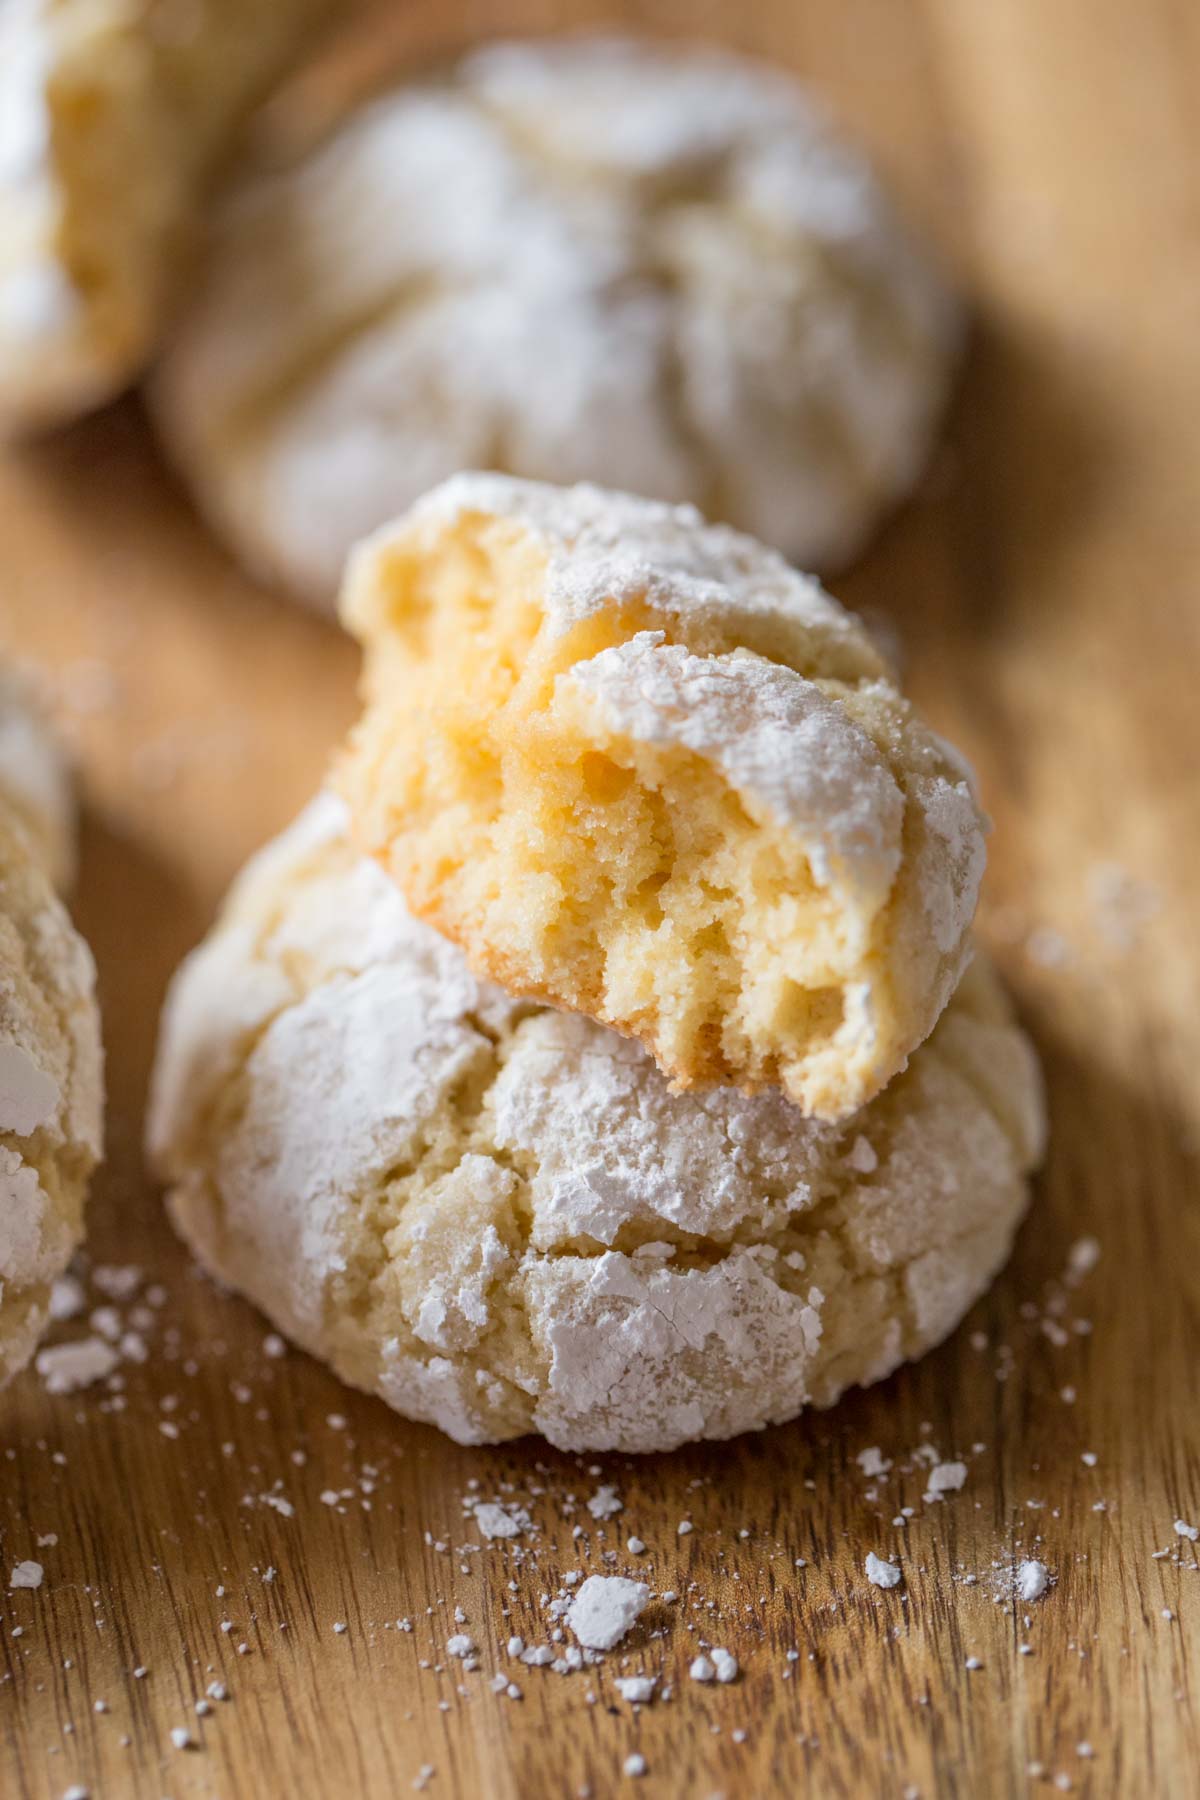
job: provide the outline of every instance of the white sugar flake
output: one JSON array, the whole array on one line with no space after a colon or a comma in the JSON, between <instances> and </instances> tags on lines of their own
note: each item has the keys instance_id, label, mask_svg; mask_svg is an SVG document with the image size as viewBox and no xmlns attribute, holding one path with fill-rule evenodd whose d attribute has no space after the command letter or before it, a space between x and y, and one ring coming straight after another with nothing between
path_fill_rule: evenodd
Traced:
<instances>
[{"instance_id":1,"label":"white sugar flake","mask_svg":"<svg viewBox=\"0 0 1200 1800\"><path fill-rule=\"evenodd\" d=\"M579 1643L588 1648L600 1650L611 1649L624 1637L640 1615L650 1598L650 1589L646 1584L621 1577L607 1577L592 1575L587 1578L574 1598L566 1615L566 1621Z\"/></svg>"},{"instance_id":2,"label":"white sugar flake","mask_svg":"<svg viewBox=\"0 0 1200 1800\"><path fill-rule=\"evenodd\" d=\"M870 1583L884 1589L890 1589L899 1585L903 1578L901 1569L898 1565L883 1559L872 1552L865 1558L865 1572Z\"/></svg>"}]
</instances>

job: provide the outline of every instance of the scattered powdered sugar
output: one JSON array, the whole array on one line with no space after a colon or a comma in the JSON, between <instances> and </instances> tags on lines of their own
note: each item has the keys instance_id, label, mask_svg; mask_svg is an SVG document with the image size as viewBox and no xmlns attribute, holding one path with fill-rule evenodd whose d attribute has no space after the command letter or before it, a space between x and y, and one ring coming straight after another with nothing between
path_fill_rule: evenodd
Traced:
<instances>
[{"instance_id":1,"label":"scattered powdered sugar","mask_svg":"<svg viewBox=\"0 0 1200 1800\"><path fill-rule=\"evenodd\" d=\"M610 1650L624 1637L640 1615L650 1598L650 1589L646 1584L626 1578L592 1575L583 1583L566 1613L566 1622L580 1643L589 1649Z\"/></svg>"},{"instance_id":2,"label":"scattered powdered sugar","mask_svg":"<svg viewBox=\"0 0 1200 1800\"><path fill-rule=\"evenodd\" d=\"M1074 1241L1068 1253L1066 1279L1068 1285L1076 1285L1095 1269L1101 1258L1101 1247L1099 1242L1094 1236L1084 1236Z\"/></svg>"},{"instance_id":3,"label":"scattered powdered sugar","mask_svg":"<svg viewBox=\"0 0 1200 1800\"><path fill-rule=\"evenodd\" d=\"M864 1476L868 1478L885 1476L892 1468L892 1462L884 1457L878 1446L871 1446L857 1453L855 1460Z\"/></svg>"},{"instance_id":4,"label":"scattered powdered sugar","mask_svg":"<svg viewBox=\"0 0 1200 1800\"><path fill-rule=\"evenodd\" d=\"M927 1501L943 1497L946 1493L958 1491L963 1487L967 1477L967 1465L961 1461L938 1462L929 1470L925 1497Z\"/></svg>"},{"instance_id":5,"label":"scattered powdered sugar","mask_svg":"<svg viewBox=\"0 0 1200 1800\"><path fill-rule=\"evenodd\" d=\"M879 1160L876 1152L866 1137L860 1133L856 1137L845 1159L848 1165L860 1173L870 1174L877 1169Z\"/></svg>"},{"instance_id":6,"label":"scattered powdered sugar","mask_svg":"<svg viewBox=\"0 0 1200 1800\"><path fill-rule=\"evenodd\" d=\"M735 1680L739 1672L738 1658L724 1648L713 1648L707 1653L702 1653L695 1657L689 1666L689 1675L693 1681L704 1684L715 1681L729 1683Z\"/></svg>"},{"instance_id":7,"label":"scattered powdered sugar","mask_svg":"<svg viewBox=\"0 0 1200 1800\"><path fill-rule=\"evenodd\" d=\"M657 1678L652 1676L617 1677L613 1685L622 1698L632 1703L647 1703L652 1699Z\"/></svg>"},{"instance_id":8,"label":"scattered powdered sugar","mask_svg":"<svg viewBox=\"0 0 1200 1800\"><path fill-rule=\"evenodd\" d=\"M55 1280L51 1288L49 1311L51 1320L56 1323L67 1322L81 1314L86 1308L86 1294L82 1284L74 1275L66 1274Z\"/></svg>"},{"instance_id":9,"label":"scattered powdered sugar","mask_svg":"<svg viewBox=\"0 0 1200 1800\"><path fill-rule=\"evenodd\" d=\"M622 1503L615 1487L611 1485L606 1485L599 1488L587 1501L587 1510L596 1521L603 1521L616 1515L622 1511Z\"/></svg>"},{"instance_id":10,"label":"scattered powdered sugar","mask_svg":"<svg viewBox=\"0 0 1200 1800\"><path fill-rule=\"evenodd\" d=\"M92 1285L114 1302L127 1303L132 1300L142 1284L142 1271L137 1265L120 1265L102 1264L94 1267L90 1276Z\"/></svg>"},{"instance_id":11,"label":"scattered powdered sugar","mask_svg":"<svg viewBox=\"0 0 1200 1800\"><path fill-rule=\"evenodd\" d=\"M69 1394L86 1387L112 1373L120 1361L118 1350L100 1337L89 1337L74 1342L57 1345L43 1349L37 1353L35 1364L38 1373L43 1377L48 1392L55 1394Z\"/></svg>"},{"instance_id":12,"label":"scattered powdered sugar","mask_svg":"<svg viewBox=\"0 0 1200 1800\"><path fill-rule=\"evenodd\" d=\"M495 1502L479 1502L473 1506L471 1515L479 1531L488 1539L516 1539L530 1528L529 1514L522 1508Z\"/></svg>"},{"instance_id":13,"label":"scattered powdered sugar","mask_svg":"<svg viewBox=\"0 0 1200 1800\"><path fill-rule=\"evenodd\" d=\"M1022 1602L1031 1603L1043 1597L1047 1590L1050 1582L1050 1575L1046 1565L1041 1560L1031 1559L1020 1562L1016 1575L1017 1592Z\"/></svg>"},{"instance_id":14,"label":"scattered powdered sugar","mask_svg":"<svg viewBox=\"0 0 1200 1800\"><path fill-rule=\"evenodd\" d=\"M903 1580L902 1572L899 1566L878 1556L873 1552L869 1552L865 1560L865 1570L868 1580L875 1586L886 1589L894 1588Z\"/></svg>"}]
</instances>

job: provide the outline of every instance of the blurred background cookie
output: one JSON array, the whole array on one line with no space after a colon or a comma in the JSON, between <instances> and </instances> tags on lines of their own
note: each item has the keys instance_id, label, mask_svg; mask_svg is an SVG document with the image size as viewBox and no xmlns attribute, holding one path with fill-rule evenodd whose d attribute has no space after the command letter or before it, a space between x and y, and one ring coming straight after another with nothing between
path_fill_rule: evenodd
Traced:
<instances>
[{"instance_id":1,"label":"blurred background cookie","mask_svg":"<svg viewBox=\"0 0 1200 1800\"><path fill-rule=\"evenodd\" d=\"M140 370L178 293L209 179L241 121L322 22L336 16L335 0L16 0L0 4L0 432L34 429L74 417L117 392Z\"/></svg>"},{"instance_id":2,"label":"blurred background cookie","mask_svg":"<svg viewBox=\"0 0 1200 1800\"><path fill-rule=\"evenodd\" d=\"M73 860L73 824L62 765L38 718L10 677L0 672L0 1385L27 1363L48 1320L51 1286L82 1238L84 1205L90 1176L101 1154L103 1102L102 1056L93 960L52 886L51 871L63 873Z\"/></svg>"},{"instance_id":3,"label":"blurred background cookie","mask_svg":"<svg viewBox=\"0 0 1200 1800\"><path fill-rule=\"evenodd\" d=\"M606 38L487 45L433 78L398 87L350 114L286 167L240 176L218 217L205 278L158 371L154 400L163 435L208 515L255 572L329 607L348 547L444 476L471 466L560 481L584 479L668 499L688 501L767 540L807 567L843 561L919 475L942 408L959 333L959 312L859 154L833 132L816 102L787 75L717 52Z\"/></svg>"},{"instance_id":4,"label":"blurred background cookie","mask_svg":"<svg viewBox=\"0 0 1200 1800\"><path fill-rule=\"evenodd\" d=\"M351 848L341 805L324 797L242 874L213 933L177 975L163 1023L148 1135L176 1225L204 1264L347 1380L470 1444L539 1432L564 1449L648 1451L765 1426L882 1376L946 1336L1007 1257L1044 1132L1036 1058L988 969L971 969L933 1036L884 1094L842 1127L807 1122L780 1094L675 1094L641 1048L583 1018L520 1002L474 977L457 949L413 919L381 870Z\"/></svg>"},{"instance_id":5,"label":"blurred background cookie","mask_svg":"<svg viewBox=\"0 0 1200 1800\"><path fill-rule=\"evenodd\" d=\"M0 797L14 810L33 837L55 888L62 893L70 884L74 874L77 822L75 792L65 755L28 683L0 662Z\"/></svg>"}]
</instances>

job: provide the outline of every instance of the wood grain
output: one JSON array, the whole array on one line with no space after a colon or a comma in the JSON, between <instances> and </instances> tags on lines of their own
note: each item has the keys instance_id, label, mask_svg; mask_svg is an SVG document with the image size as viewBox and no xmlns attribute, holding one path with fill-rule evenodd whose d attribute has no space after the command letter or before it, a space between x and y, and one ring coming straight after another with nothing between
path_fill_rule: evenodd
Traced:
<instances>
[{"instance_id":1,"label":"wood grain","mask_svg":"<svg viewBox=\"0 0 1200 1800\"><path fill-rule=\"evenodd\" d=\"M962 273L978 326L948 442L928 485L838 591L897 623L920 699L975 758L995 820L987 925L1045 1056L1054 1128L1049 1159L1012 1265L964 1328L926 1362L823 1416L734 1444L651 1459L570 1459L534 1443L467 1452L351 1393L300 1354L267 1355L261 1318L190 1271L139 1166L141 1104L162 987L242 858L305 799L352 708L353 656L331 629L250 588L202 532L159 465L135 402L0 464L0 637L50 673L85 773L88 817L77 913L99 956L111 1064L111 1155L91 1206L93 1259L137 1266L166 1293L120 1391L51 1398L31 1374L0 1399L0 1553L44 1561L44 1587L0 1600L0 1794L40 1800L83 1782L94 1796L392 1796L432 1765L429 1793L533 1800L584 1793L1000 1796L1047 1790L1062 1776L1082 1795L1177 1795L1196 1789L1200 1573L1173 1520L1200 1521L1196 1378L1200 1312L1197 675L1200 628L1200 146L1195 103L1200 24L1173 0L947 0L662 4L602 12L724 38L803 70L867 141ZM520 1702L489 1691L510 1631L544 1638L539 1601L570 1568L599 1569L609 1548L681 1597L650 1609L622 1655L591 1676L516 1669ZM482 1542L461 1517L468 1481L526 1499L541 1529L520 1548L440 1549ZM463 33L585 17L592 8L531 3L461 7ZM924 1442L969 1463L963 1492L931 1505L910 1452ZM1023 1625L1010 1569L1035 1546L1058 1580ZM685 1675L701 1637L737 1652L739 1681L703 1689ZM639 1712L615 1695L614 1674L661 1670L674 1695ZM906 1585L889 1594L867 1586L861 1563L870 1548L901 1553ZM456 1604L481 1648L481 1672L443 1666ZM1092 1234L1103 1254L1077 1288L1059 1286L1071 1243ZM582 1505L602 1478L619 1486L625 1510L601 1528ZM865 1479L853 1458L872 1444L897 1463L884 1481ZM399 41L445 35L398 12L387 31ZM204 1720L191 1709L214 1677L231 1692ZM641 1783L621 1771L634 1751L647 1759Z\"/></svg>"}]
</instances>

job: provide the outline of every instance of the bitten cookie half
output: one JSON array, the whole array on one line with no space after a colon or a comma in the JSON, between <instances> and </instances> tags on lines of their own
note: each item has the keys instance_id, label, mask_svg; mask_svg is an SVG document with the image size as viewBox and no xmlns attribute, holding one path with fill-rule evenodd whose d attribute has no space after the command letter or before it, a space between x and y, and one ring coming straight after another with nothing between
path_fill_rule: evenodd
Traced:
<instances>
[{"instance_id":1,"label":"bitten cookie half","mask_svg":"<svg viewBox=\"0 0 1200 1800\"><path fill-rule=\"evenodd\" d=\"M963 762L912 713L861 627L815 584L749 539L682 509L587 488L563 490L491 476L458 476L357 552L348 574L343 616L365 644L367 709L340 771L358 839L397 879L413 911L463 946L474 969L514 991L573 1008L641 1040L676 1084L780 1085L807 1114L843 1118L881 1089L933 1027L963 968L984 858L981 818Z\"/></svg>"},{"instance_id":2,"label":"bitten cookie half","mask_svg":"<svg viewBox=\"0 0 1200 1800\"><path fill-rule=\"evenodd\" d=\"M454 947L411 917L393 883L349 844L342 807L324 798L247 868L212 935L177 974L163 1019L148 1137L175 1223L206 1267L257 1302L282 1331L409 1417L434 1423L460 1442L497 1441L535 1430L565 1449L650 1451L767 1426L884 1375L946 1336L1006 1259L1043 1134L1040 1082L1034 1055L987 968L973 965L932 1038L885 1094L840 1128L803 1119L781 1095L675 1094L641 1048L581 1017L521 1003L477 979Z\"/></svg>"},{"instance_id":3,"label":"bitten cookie half","mask_svg":"<svg viewBox=\"0 0 1200 1800\"><path fill-rule=\"evenodd\" d=\"M336 0L208 0L182 6L175 0L5 0L0 7L0 432L36 429L72 418L112 395L139 371L176 297L205 187L239 123L316 27L335 12Z\"/></svg>"},{"instance_id":4,"label":"bitten cookie half","mask_svg":"<svg viewBox=\"0 0 1200 1800\"><path fill-rule=\"evenodd\" d=\"M86 1189L102 1148L103 1075L93 959L53 890L47 865L62 864L68 855L61 767L51 746L39 742L36 715L20 713L17 693L0 679L0 1386L27 1363L48 1319L50 1288L82 1238Z\"/></svg>"},{"instance_id":5,"label":"bitten cookie half","mask_svg":"<svg viewBox=\"0 0 1200 1800\"><path fill-rule=\"evenodd\" d=\"M350 546L456 470L483 467L550 481L588 480L684 502L766 539L808 568L844 561L920 474L943 407L960 334L958 309L858 153L840 140L814 99L782 72L709 50L604 37L486 45L441 72L386 92L321 138L297 100L292 138L318 140L286 167L246 173L221 210L204 281L165 354L155 389L160 427L207 513L253 569L330 608Z\"/></svg>"}]
</instances>

